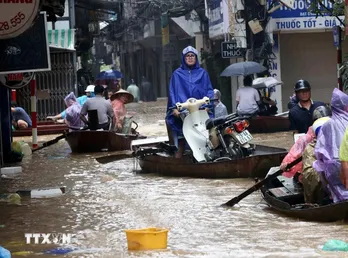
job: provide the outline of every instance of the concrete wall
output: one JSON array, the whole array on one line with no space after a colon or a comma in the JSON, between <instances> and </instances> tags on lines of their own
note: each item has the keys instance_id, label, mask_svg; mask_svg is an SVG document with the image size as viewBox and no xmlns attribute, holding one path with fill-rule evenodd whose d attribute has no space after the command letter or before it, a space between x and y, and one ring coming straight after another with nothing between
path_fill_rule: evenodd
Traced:
<instances>
[{"instance_id":1,"label":"concrete wall","mask_svg":"<svg viewBox=\"0 0 348 258\"><path fill-rule=\"evenodd\" d=\"M286 34L280 34L280 41L281 80L285 83L282 88L283 110L287 110L287 105L289 98L293 93L293 88L297 80L302 79L308 80L312 87L312 98L315 100L320 100L326 102L330 102L333 89L337 87L336 56L336 49L333 44L333 39L332 32L324 32L320 33L308 33ZM348 42L344 42L343 55L348 49Z\"/></svg>"}]
</instances>

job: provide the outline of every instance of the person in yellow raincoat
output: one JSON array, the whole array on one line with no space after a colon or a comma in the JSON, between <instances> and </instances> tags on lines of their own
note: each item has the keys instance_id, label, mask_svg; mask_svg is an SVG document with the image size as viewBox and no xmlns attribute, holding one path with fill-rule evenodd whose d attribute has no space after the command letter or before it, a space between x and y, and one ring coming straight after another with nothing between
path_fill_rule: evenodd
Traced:
<instances>
[{"instance_id":1,"label":"person in yellow raincoat","mask_svg":"<svg viewBox=\"0 0 348 258\"><path fill-rule=\"evenodd\" d=\"M341 165L340 178L343 184L348 191L348 128L347 128L344 135L340 148L339 154L339 158L341 162Z\"/></svg>"}]
</instances>

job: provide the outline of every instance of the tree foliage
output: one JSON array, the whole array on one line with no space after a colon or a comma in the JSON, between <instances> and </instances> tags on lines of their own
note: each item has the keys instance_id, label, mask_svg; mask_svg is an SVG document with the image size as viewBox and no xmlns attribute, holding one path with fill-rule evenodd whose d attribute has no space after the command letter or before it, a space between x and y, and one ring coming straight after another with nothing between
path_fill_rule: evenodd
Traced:
<instances>
[{"instance_id":1,"label":"tree foliage","mask_svg":"<svg viewBox=\"0 0 348 258\"><path fill-rule=\"evenodd\" d=\"M342 20L338 17L344 15L344 11L345 5L343 0L330 0L326 1L322 0L307 0L308 5L309 3L308 10L310 12L316 14L317 18L319 16L327 16L327 15L336 17L340 22L343 27L345 25L343 20ZM326 4L329 3L328 5Z\"/></svg>"}]
</instances>

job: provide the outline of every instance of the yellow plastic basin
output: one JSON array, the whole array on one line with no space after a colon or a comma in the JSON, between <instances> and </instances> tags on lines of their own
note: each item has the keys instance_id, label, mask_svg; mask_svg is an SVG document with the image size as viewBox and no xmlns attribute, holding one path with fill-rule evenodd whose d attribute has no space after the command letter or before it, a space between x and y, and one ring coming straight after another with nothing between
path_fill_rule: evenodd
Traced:
<instances>
[{"instance_id":1,"label":"yellow plastic basin","mask_svg":"<svg viewBox=\"0 0 348 258\"><path fill-rule=\"evenodd\" d=\"M167 247L167 243L168 229L160 228L145 228L143 229L133 229L125 230L127 239L128 249L129 250L145 250L162 249L166 249Z\"/></svg>"}]
</instances>

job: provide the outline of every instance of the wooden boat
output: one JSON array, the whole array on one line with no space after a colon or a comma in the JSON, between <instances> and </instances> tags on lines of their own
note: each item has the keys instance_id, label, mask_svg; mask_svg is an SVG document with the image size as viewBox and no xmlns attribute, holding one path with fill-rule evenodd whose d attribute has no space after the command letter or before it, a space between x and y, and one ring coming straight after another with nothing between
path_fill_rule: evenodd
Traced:
<instances>
[{"instance_id":1,"label":"wooden boat","mask_svg":"<svg viewBox=\"0 0 348 258\"><path fill-rule=\"evenodd\" d=\"M109 131L74 131L66 134L66 139L72 151L78 153L94 152L109 151L113 151L130 150L131 146L131 141L137 139L138 139L138 135L134 134L129 135L121 134Z\"/></svg>"},{"instance_id":2,"label":"wooden boat","mask_svg":"<svg viewBox=\"0 0 348 258\"><path fill-rule=\"evenodd\" d=\"M348 201L337 203L329 203L325 205L305 204L303 193L301 188L299 188L293 183L293 179L280 176L271 181L260 189L265 200L271 208L284 215L309 221L328 222L332 222L342 220L348 218Z\"/></svg>"},{"instance_id":3,"label":"wooden boat","mask_svg":"<svg viewBox=\"0 0 348 258\"><path fill-rule=\"evenodd\" d=\"M52 121L39 121L37 127L38 135L44 135L57 134L61 134L68 130L68 126L64 123L65 124L56 123ZM32 134L32 128L29 128L25 129L19 129L12 132L13 137L24 136L31 136Z\"/></svg>"},{"instance_id":4,"label":"wooden boat","mask_svg":"<svg viewBox=\"0 0 348 258\"><path fill-rule=\"evenodd\" d=\"M249 132L252 133L270 133L284 131L289 131L290 129L290 122L288 118L289 117L273 116L256 116L258 117L254 117L249 120L250 124L248 128Z\"/></svg>"},{"instance_id":5,"label":"wooden boat","mask_svg":"<svg viewBox=\"0 0 348 258\"><path fill-rule=\"evenodd\" d=\"M254 155L244 158L236 160L227 160L215 162L201 163L194 163L192 159L184 156L182 159L175 158L167 153L160 153L142 156L137 159L141 168L141 172L146 173L156 173L164 176L185 177L208 178L236 178L259 177L265 177L270 167L274 166L280 163L287 153L286 149L270 147L260 145L256 145L256 149Z\"/></svg>"},{"instance_id":6,"label":"wooden boat","mask_svg":"<svg viewBox=\"0 0 348 258\"><path fill-rule=\"evenodd\" d=\"M249 123L248 131L253 134L258 133L271 133L285 131L290 131L290 122L288 118L289 117L273 116L257 116L259 117L254 117L248 120L250 124ZM174 145L172 136L171 131L168 124L166 122L167 134L168 132L169 142Z\"/></svg>"}]
</instances>

